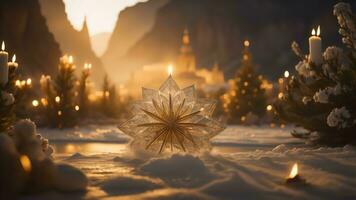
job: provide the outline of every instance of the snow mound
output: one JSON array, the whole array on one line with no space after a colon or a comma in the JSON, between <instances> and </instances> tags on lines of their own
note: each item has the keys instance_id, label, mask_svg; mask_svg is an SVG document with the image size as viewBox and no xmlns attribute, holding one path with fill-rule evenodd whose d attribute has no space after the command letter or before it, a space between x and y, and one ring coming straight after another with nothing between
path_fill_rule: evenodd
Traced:
<instances>
[{"instance_id":1,"label":"snow mound","mask_svg":"<svg viewBox=\"0 0 356 200\"><path fill-rule=\"evenodd\" d=\"M136 176L118 176L120 177L113 178L105 181L100 184L100 188L110 195L120 195L135 194L144 192L160 188L164 187L163 186L163 185L160 181L149 178L142 177Z\"/></svg>"},{"instance_id":2,"label":"snow mound","mask_svg":"<svg viewBox=\"0 0 356 200\"><path fill-rule=\"evenodd\" d=\"M283 188L279 188L275 185L268 184L264 184L264 181L260 182L258 177L252 177L247 173L238 173L234 172L234 173L222 179L216 180L202 187L200 190L201 191L212 196L214 196L220 199L230 199L232 200L237 198L235 197L242 197L247 200L250 199L287 199L289 195L282 192ZM276 193L276 190L282 190L278 193ZM273 196L273 198L269 198L269 196Z\"/></svg>"},{"instance_id":3,"label":"snow mound","mask_svg":"<svg viewBox=\"0 0 356 200\"><path fill-rule=\"evenodd\" d=\"M69 192L74 191L85 191L88 184L88 180L86 176L83 172L76 168L72 166L65 164L59 164L56 166L56 170L54 174L54 184L55 188L61 191Z\"/></svg>"},{"instance_id":4,"label":"snow mound","mask_svg":"<svg viewBox=\"0 0 356 200\"><path fill-rule=\"evenodd\" d=\"M44 128L39 129L39 132L44 136L52 141L62 141L66 142L69 141L74 142L72 141L91 142L109 142L124 143L128 142L129 138L122 133L114 126L103 126L93 125L91 126L84 126L61 130Z\"/></svg>"},{"instance_id":5,"label":"snow mound","mask_svg":"<svg viewBox=\"0 0 356 200\"><path fill-rule=\"evenodd\" d=\"M67 160L71 160L84 159L88 157L82 154L77 152L77 153L72 154L71 156L67 158Z\"/></svg>"},{"instance_id":6,"label":"snow mound","mask_svg":"<svg viewBox=\"0 0 356 200\"><path fill-rule=\"evenodd\" d=\"M173 154L172 156L164 158L155 158L150 160L144 164L140 167L140 171L150 176L161 178L163 180L169 185L179 187L194 187L199 186L208 182L213 179L215 175L211 173L208 168L200 158L187 154Z\"/></svg>"},{"instance_id":7,"label":"snow mound","mask_svg":"<svg viewBox=\"0 0 356 200\"><path fill-rule=\"evenodd\" d=\"M281 153L282 153L288 150L288 149L285 144L281 144L279 145L274 148L273 148L272 152Z\"/></svg>"},{"instance_id":8,"label":"snow mound","mask_svg":"<svg viewBox=\"0 0 356 200\"><path fill-rule=\"evenodd\" d=\"M14 194L18 193L21 189L25 183L25 174L19 162L18 161L19 157L14 143L12 139L7 135L3 133L0 133L0 159L1 157L0 168L0 198L3 199L13 199L15 198Z\"/></svg>"},{"instance_id":9,"label":"snow mound","mask_svg":"<svg viewBox=\"0 0 356 200\"><path fill-rule=\"evenodd\" d=\"M146 193L137 195L136 196L132 196L132 199L159 200L193 200L191 199L198 200L216 200L216 198L211 197L207 195L201 193L195 190L187 189L174 189L168 188L166 189L161 189L155 190L151 192Z\"/></svg>"}]
</instances>

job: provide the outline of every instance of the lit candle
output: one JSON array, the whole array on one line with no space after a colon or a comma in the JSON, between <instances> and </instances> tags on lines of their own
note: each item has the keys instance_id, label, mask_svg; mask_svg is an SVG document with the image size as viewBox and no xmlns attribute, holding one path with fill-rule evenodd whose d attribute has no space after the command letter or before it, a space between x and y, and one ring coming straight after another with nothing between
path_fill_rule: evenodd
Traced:
<instances>
[{"instance_id":1,"label":"lit candle","mask_svg":"<svg viewBox=\"0 0 356 200\"><path fill-rule=\"evenodd\" d=\"M12 58L11 62L8 62L8 67L11 68L12 67L17 68L18 67L18 63L16 61L16 55L14 54Z\"/></svg>"},{"instance_id":2,"label":"lit candle","mask_svg":"<svg viewBox=\"0 0 356 200\"><path fill-rule=\"evenodd\" d=\"M312 31L312 36L309 37L309 60L314 63L314 64L319 65L322 63L322 41L320 35L320 27L319 25L316 32L314 28Z\"/></svg>"},{"instance_id":3,"label":"lit candle","mask_svg":"<svg viewBox=\"0 0 356 200\"><path fill-rule=\"evenodd\" d=\"M292 168L289 175L286 180L286 183L289 184L306 184L306 181L304 179L303 180L299 174L298 169L298 165L299 164L295 163Z\"/></svg>"},{"instance_id":4,"label":"lit candle","mask_svg":"<svg viewBox=\"0 0 356 200\"><path fill-rule=\"evenodd\" d=\"M0 54L0 83L1 85L5 85L8 81L8 54L5 50L5 44L6 43L2 42Z\"/></svg>"}]
</instances>

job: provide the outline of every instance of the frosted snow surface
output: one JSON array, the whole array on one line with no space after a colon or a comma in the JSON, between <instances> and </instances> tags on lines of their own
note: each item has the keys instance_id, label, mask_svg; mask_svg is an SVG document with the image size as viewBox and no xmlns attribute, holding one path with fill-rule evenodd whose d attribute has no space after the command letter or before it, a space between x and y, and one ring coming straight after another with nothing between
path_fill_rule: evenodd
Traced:
<instances>
[{"instance_id":1,"label":"frosted snow surface","mask_svg":"<svg viewBox=\"0 0 356 200\"><path fill-rule=\"evenodd\" d=\"M338 148L312 147L305 145L302 141L292 138L289 133L291 128L248 127L230 126L222 133L213 139L213 149L209 152L202 153L197 155L179 154L167 155L148 155L143 151L130 149L128 143L129 139L117 130L115 126L91 126L89 127L58 131L41 129L37 132L48 138L55 149L54 157L56 162L62 162L74 165L86 173L89 179L89 187L86 193L63 193L51 192L23 197L27 199L245 199L356 199L356 147L348 146ZM288 185L284 182L292 166L296 161L299 165L299 173L306 181L307 185Z\"/></svg>"}]
</instances>

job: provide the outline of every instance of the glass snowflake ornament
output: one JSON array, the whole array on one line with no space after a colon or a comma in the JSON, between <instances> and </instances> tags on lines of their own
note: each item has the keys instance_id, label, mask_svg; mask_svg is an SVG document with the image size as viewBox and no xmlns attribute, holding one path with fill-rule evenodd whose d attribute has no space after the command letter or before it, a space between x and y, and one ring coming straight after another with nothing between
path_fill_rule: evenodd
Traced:
<instances>
[{"instance_id":1,"label":"glass snowflake ornament","mask_svg":"<svg viewBox=\"0 0 356 200\"><path fill-rule=\"evenodd\" d=\"M132 118L125 122L119 125L119 129L134 139L131 145L137 145L144 148L149 151L153 151L159 153L167 151L175 152L173 151L197 152L203 150L208 150L210 147L210 139L215 136L226 127L211 117L216 106L216 101L207 99L197 99L195 88L193 85L183 89L180 88L170 75L168 78L158 90L142 88L142 92L143 100L133 104L131 110L132 114Z\"/></svg>"}]
</instances>

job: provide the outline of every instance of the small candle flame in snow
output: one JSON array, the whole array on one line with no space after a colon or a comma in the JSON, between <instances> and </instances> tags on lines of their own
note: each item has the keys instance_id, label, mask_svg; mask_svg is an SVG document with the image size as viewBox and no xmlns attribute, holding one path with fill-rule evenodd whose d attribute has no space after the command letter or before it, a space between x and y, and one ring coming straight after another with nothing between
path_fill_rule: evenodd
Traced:
<instances>
[{"instance_id":1,"label":"small candle flame in snow","mask_svg":"<svg viewBox=\"0 0 356 200\"><path fill-rule=\"evenodd\" d=\"M173 74L173 67L171 63L169 66L168 64L168 74L171 75Z\"/></svg>"},{"instance_id":2,"label":"small candle flame in snow","mask_svg":"<svg viewBox=\"0 0 356 200\"><path fill-rule=\"evenodd\" d=\"M2 41L1 50L4 51L5 49L5 43L6 42Z\"/></svg>"},{"instance_id":3,"label":"small candle flame in snow","mask_svg":"<svg viewBox=\"0 0 356 200\"><path fill-rule=\"evenodd\" d=\"M16 61L16 54L14 54L12 58L12 62L15 63Z\"/></svg>"},{"instance_id":4,"label":"small candle flame in snow","mask_svg":"<svg viewBox=\"0 0 356 200\"><path fill-rule=\"evenodd\" d=\"M296 162L293 166L289 175L289 178L295 178L298 174L298 165Z\"/></svg>"}]
</instances>

